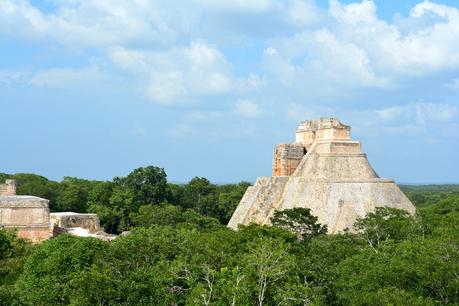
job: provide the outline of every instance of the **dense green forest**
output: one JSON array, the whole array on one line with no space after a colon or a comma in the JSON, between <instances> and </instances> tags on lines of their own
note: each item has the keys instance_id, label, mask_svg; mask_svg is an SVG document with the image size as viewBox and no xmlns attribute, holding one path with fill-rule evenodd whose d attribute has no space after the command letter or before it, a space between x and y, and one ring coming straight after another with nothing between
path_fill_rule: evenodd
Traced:
<instances>
[{"instance_id":1,"label":"dense green forest","mask_svg":"<svg viewBox=\"0 0 459 306\"><path fill-rule=\"evenodd\" d=\"M240 227L236 232L225 226L249 183L217 185L197 176L186 184L169 184L164 169L150 166L136 169L126 176L103 182L67 177L59 183L33 174L0 175L0 181L9 178L17 179L18 193L35 195L49 199L51 211L96 212L106 231L113 233L131 232L110 242L62 235L38 245L32 245L7 230L0 230L0 303L4 305L459 305L459 189L457 185L401 186L404 191L417 207L416 217L395 209L380 209L355 223L357 233L347 232L335 235L326 235L326 230L306 208L276 212L272 227L253 225Z\"/></svg>"},{"instance_id":2,"label":"dense green forest","mask_svg":"<svg viewBox=\"0 0 459 306\"><path fill-rule=\"evenodd\" d=\"M200 218L205 222L214 222L227 224L233 212L250 183L244 182L237 184L216 185L209 182L206 178L196 177L186 184L173 184L168 182L164 169L152 166L135 169L125 177L116 177L111 181L99 181L89 180L72 177L65 177L61 182L51 181L44 177L33 174L18 174L12 175L0 173L0 183L7 179L15 179L17 184L17 195L35 195L49 200L50 212L64 211L97 213L104 228L107 232L116 234L130 229L137 224L133 221L137 220L142 224L144 216L150 218L157 214L157 219L168 218ZM216 219L203 218L202 216L212 217Z\"/></svg>"}]
</instances>

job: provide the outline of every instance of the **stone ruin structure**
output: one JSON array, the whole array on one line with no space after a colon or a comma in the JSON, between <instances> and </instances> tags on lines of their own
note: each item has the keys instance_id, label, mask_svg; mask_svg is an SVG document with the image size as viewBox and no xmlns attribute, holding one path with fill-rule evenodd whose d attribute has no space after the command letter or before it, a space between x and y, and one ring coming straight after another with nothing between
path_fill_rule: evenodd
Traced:
<instances>
[{"instance_id":1,"label":"stone ruin structure","mask_svg":"<svg viewBox=\"0 0 459 306\"><path fill-rule=\"evenodd\" d=\"M328 233L336 233L348 229L352 230L354 223L358 217L362 217L376 208L382 206L403 209L414 215L415 207L392 180L379 177L368 162L366 155L361 150L361 143L350 139L350 126L345 125L335 118L321 118L317 120L309 120L300 123L296 131L296 139L294 143L285 143L276 145L274 150L272 166L272 177L259 177L254 186L249 187L241 200L228 225L235 230L239 224L257 223L262 224L270 224L270 220L276 210L283 210L297 207L310 208L312 214L318 217L318 222L328 226Z\"/></svg>"},{"instance_id":2,"label":"stone ruin structure","mask_svg":"<svg viewBox=\"0 0 459 306\"><path fill-rule=\"evenodd\" d=\"M96 214L79 213L69 212L56 212L50 214L50 220L53 225L57 227L66 229L78 227L86 229L91 232L95 232L100 231L100 224L99 219Z\"/></svg>"},{"instance_id":3,"label":"stone ruin structure","mask_svg":"<svg viewBox=\"0 0 459 306\"><path fill-rule=\"evenodd\" d=\"M105 240L111 240L116 238L116 236L105 233L100 228L99 220L96 214L87 214L68 212L50 213L48 204L48 200L33 196L23 195L16 195L16 185L14 180L6 180L5 184L0 184L0 225L5 228L15 228L19 237L31 240L34 244L63 233L68 233L75 236L93 237Z\"/></svg>"},{"instance_id":4,"label":"stone ruin structure","mask_svg":"<svg viewBox=\"0 0 459 306\"><path fill-rule=\"evenodd\" d=\"M107 241L115 239L118 236L105 233L100 227L100 222L97 214L89 213L60 212L50 213L51 229L54 237L62 233L68 233L71 235L83 237L93 237Z\"/></svg>"},{"instance_id":5,"label":"stone ruin structure","mask_svg":"<svg viewBox=\"0 0 459 306\"><path fill-rule=\"evenodd\" d=\"M5 184L0 184L0 224L6 228L17 228L17 233L19 237L26 238L34 242L39 242L49 238L50 237L49 226L49 213L48 200L33 196L20 195L16 195L16 186L14 180L6 180Z\"/></svg>"}]
</instances>

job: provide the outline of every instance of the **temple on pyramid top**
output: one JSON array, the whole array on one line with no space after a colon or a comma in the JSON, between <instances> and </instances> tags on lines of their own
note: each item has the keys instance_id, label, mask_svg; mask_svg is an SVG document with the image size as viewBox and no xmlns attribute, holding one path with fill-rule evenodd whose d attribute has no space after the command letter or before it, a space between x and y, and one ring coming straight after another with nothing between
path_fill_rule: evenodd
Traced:
<instances>
[{"instance_id":1,"label":"temple on pyramid top","mask_svg":"<svg viewBox=\"0 0 459 306\"><path fill-rule=\"evenodd\" d=\"M301 122L298 127L296 131L295 143L301 143L306 146L317 140L349 140L351 127L347 125L342 124L337 118L321 118L317 120L309 120Z\"/></svg>"},{"instance_id":2,"label":"temple on pyramid top","mask_svg":"<svg viewBox=\"0 0 459 306\"><path fill-rule=\"evenodd\" d=\"M259 177L254 186L249 187L241 200L228 225L232 228L236 228L240 224L256 223L261 224L269 224L274 211L299 207L310 208L312 213L317 216L320 223L327 225L329 233L334 233L347 229L352 230L354 223L358 217L362 217L371 212L377 207L383 206L403 209L413 214L415 209L411 202L401 191L393 180L380 178L369 163L366 156L361 149L361 143L350 139L351 127L343 124L336 118L321 118L317 120L307 120L300 123L295 134L295 142L277 144L274 149L272 164L272 177Z\"/></svg>"}]
</instances>

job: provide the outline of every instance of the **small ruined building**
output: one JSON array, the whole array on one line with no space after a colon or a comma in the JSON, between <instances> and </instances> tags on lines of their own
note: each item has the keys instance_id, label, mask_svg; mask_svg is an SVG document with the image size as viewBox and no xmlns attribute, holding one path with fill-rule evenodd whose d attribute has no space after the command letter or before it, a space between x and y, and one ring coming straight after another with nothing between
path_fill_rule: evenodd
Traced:
<instances>
[{"instance_id":1,"label":"small ruined building","mask_svg":"<svg viewBox=\"0 0 459 306\"><path fill-rule=\"evenodd\" d=\"M51 213L49 211L48 200L33 196L23 195L16 195L16 185L14 180L6 180L5 184L0 184L0 225L5 228L16 228L19 237L28 239L35 243L37 243L63 233L68 233L75 236L94 237L105 240L111 240L117 236L107 234L101 231L98 218L96 214L85 214L69 212Z\"/></svg>"},{"instance_id":2,"label":"small ruined building","mask_svg":"<svg viewBox=\"0 0 459 306\"><path fill-rule=\"evenodd\" d=\"M100 222L97 214L89 213L60 212L55 212L50 214L50 222L52 226L52 236L56 236L64 232L68 233L75 236L84 237L93 237L104 240L113 240L118 236L105 233L100 227Z\"/></svg>"},{"instance_id":3,"label":"small ruined building","mask_svg":"<svg viewBox=\"0 0 459 306\"><path fill-rule=\"evenodd\" d=\"M239 224L257 223L262 224L269 224L274 211L289 209L297 207L310 208L312 214L318 217L318 222L328 226L328 233L336 233L345 229L351 230L356 219L363 216L381 206L404 209L413 215L415 208L409 200L392 180L380 178L373 169L361 149L361 143L350 139L350 126L345 125L335 118L323 118L301 122L296 131L296 139L294 143L279 144L275 146L272 164L272 177L259 177L254 186L248 188L227 226L236 229Z\"/></svg>"},{"instance_id":4,"label":"small ruined building","mask_svg":"<svg viewBox=\"0 0 459 306\"><path fill-rule=\"evenodd\" d=\"M19 237L26 238L34 242L39 242L43 240L48 239L50 234L49 229L50 225L49 220L49 215L48 200L33 196L20 195L16 195L16 186L14 180L6 180L5 184L0 184L0 224L6 228L17 228L17 233Z\"/></svg>"}]
</instances>

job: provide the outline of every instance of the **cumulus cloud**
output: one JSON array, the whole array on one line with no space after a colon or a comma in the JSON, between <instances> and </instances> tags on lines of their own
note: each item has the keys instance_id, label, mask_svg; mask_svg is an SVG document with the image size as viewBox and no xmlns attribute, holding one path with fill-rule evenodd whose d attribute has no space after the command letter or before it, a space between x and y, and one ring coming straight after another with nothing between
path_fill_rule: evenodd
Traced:
<instances>
[{"instance_id":1,"label":"cumulus cloud","mask_svg":"<svg viewBox=\"0 0 459 306\"><path fill-rule=\"evenodd\" d=\"M37 39L76 49L80 48L110 65L110 71L123 75L150 100L168 106L198 103L204 101L262 101L269 97L278 110L293 101L311 108L320 105L324 100L340 102L345 97L348 101L364 90L377 90L381 92L393 92L398 89L413 90L417 80L459 70L459 9L425 0L412 7L407 16L397 15L393 22L379 18L377 4L367 0L345 4L336 0L331 0L327 7L319 7L312 1L291 0L279 1L262 0L240 1L183 0L179 6L174 3L142 0L128 1L92 0L48 1L52 8L46 12L26 0L5 0L0 2L0 35L13 39ZM3 83L25 81L35 86L54 87L71 85L73 81L86 79L93 83L103 82L107 74L89 62L89 68L41 68L27 77L28 72L4 73L0 77ZM242 114L245 106L234 106ZM457 88L454 80L447 88ZM258 113L246 111L245 115Z\"/></svg>"},{"instance_id":2,"label":"cumulus cloud","mask_svg":"<svg viewBox=\"0 0 459 306\"><path fill-rule=\"evenodd\" d=\"M395 24L391 24L378 18L376 5L371 1L366 1L344 5L335 0L332 0L330 10L331 14L338 22L337 33L342 39L363 48L369 55L376 69L381 73L422 74L441 69L459 68L459 9L425 1L414 6L405 20L406 24L413 23L427 16L435 15L442 18L436 19L429 18L430 22L425 23L418 27L405 28L403 33Z\"/></svg>"},{"instance_id":3,"label":"cumulus cloud","mask_svg":"<svg viewBox=\"0 0 459 306\"><path fill-rule=\"evenodd\" d=\"M313 97L327 96L340 90L353 90L357 88L383 88L392 89L412 78L417 78L442 71L452 71L459 68L459 9L425 1L414 6L406 18L398 17L398 23L390 23L378 17L376 4L372 1L365 1L346 4L334 0L330 1L329 18L322 21L323 27L316 29L312 28L279 38L270 40L270 46L263 51L263 66L271 81L271 86L275 84L292 89L304 96L312 93ZM427 22L415 22L433 14L439 18L429 18ZM402 18L406 22L403 30L398 27ZM410 22L417 25L409 27Z\"/></svg>"},{"instance_id":4,"label":"cumulus cloud","mask_svg":"<svg viewBox=\"0 0 459 306\"><path fill-rule=\"evenodd\" d=\"M0 31L14 36L33 37L39 39L52 39L62 44L74 47L100 47L125 43L137 43L162 44L173 41L177 33L172 24L175 19L170 18L171 24L167 21L167 14L161 15L162 10L152 1L136 1L132 2L122 1L92 0L78 1L55 1L56 11L47 15L25 0L14 1L10 0L4 0L0 5ZM176 14L172 9L165 12Z\"/></svg>"},{"instance_id":5,"label":"cumulus cloud","mask_svg":"<svg viewBox=\"0 0 459 306\"><path fill-rule=\"evenodd\" d=\"M416 103L408 105L388 107L375 111L382 122L389 122L393 121L398 122L403 122L410 121L417 124L434 123L447 123L457 119L458 107L454 105L437 103L439 104L427 103Z\"/></svg>"},{"instance_id":6,"label":"cumulus cloud","mask_svg":"<svg viewBox=\"0 0 459 306\"><path fill-rule=\"evenodd\" d=\"M0 3L0 32L16 37L44 39L52 39L64 45L84 48L120 45L130 46L139 44L149 46L166 46L190 35L199 36L209 36L215 39L226 37L227 40L240 40L238 36L257 35L266 36L270 33L284 31L317 22L319 10L312 1L289 0L285 2L279 1L255 0L251 1L229 0L214 1L206 0L184 0L178 5L172 2L144 1L77 0L67 1L50 1L55 9L48 13L43 12L26 0L5 0Z\"/></svg>"},{"instance_id":7,"label":"cumulus cloud","mask_svg":"<svg viewBox=\"0 0 459 306\"><path fill-rule=\"evenodd\" d=\"M199 42L192 42L188 47L173 48L163 52L131 50L120 46L109 51L109 56L116 65L131 73L144 83L146 95L152 100L165 105L178 103L189 102L193 97L223 94L228 92L236 85L231 75L231 65L219 50L205 43Z\"/></svg>"}]
</instances>

